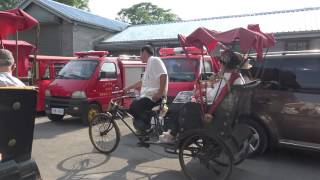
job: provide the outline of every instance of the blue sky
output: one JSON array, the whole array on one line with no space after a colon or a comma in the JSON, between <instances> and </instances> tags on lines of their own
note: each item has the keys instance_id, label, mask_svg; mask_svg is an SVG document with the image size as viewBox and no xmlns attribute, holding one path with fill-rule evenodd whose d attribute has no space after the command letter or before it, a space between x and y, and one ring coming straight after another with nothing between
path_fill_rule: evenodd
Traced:
<instances>
[{"instance_id":1,"label":"blue sky","mask_svg":"<svg viewBox=\"0 0 320 180\"><path fill-rule=\"evenodd\" d=\"M137 0L89 0L89 7L92 13L100 15L111 19L115 19L117 17L117 13L123 8L127 8L135 4L142 2L150 2L159 6L166 9L170 9L176 14L184 20L193 19L213 17L226 15L230 15L250 13L264 12L278 10L295 9L299 8L312 7L320 7L320 0L218 0L198 0L194 1L188 0L143 0L145 1Z\"/></svg>"}]
</instances>

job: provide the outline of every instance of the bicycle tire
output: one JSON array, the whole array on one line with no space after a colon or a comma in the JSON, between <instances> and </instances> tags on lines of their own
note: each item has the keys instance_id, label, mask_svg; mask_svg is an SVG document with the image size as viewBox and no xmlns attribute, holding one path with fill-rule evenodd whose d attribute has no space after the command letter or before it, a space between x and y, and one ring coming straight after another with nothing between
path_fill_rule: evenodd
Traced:
<instances>
[{"instance_id":1,"label":"bicycle tire","mask_svg":"<svg viewBox=\"0 0 320 180\"><path fill-rule=\"evenodd\" d=\"M210 140L215 142L220 148L221 146L221 153L225 153L226 158L228 162L229 163L225 163L222 167L221 163L217 163L216 162L218 161L212 160L213 163L209 163L209 161L206 163L211 164L215 163L217 164L218 165L223 168L225 167L226 169L225 173L221 176L216 178L223 180L228 179L232 172L233 166L233 158L232 154L230 150L227 146L221 139L210 136L205 133L199 132L192 135L185 139L182 143L182 145L179 150L179 162L183 172L189 180L194 180L203 179L203 177L198 177L201 176L206 176L206 174L207 173L203 173L202 169L201 170L196 167L192 167L191 166L189 170L187 167L188 162L187 164L184 159L184 155L185 149L188 149L188 146L192 144L195 139L197 139L197 137L210 139ZM201 158L191 155L187 155L188 158L188 156L196 159L197 160L192 160L190 161L195 161L199 160L200 162L201 163ZM208 176L213 180L212 176L217 174L216 169L212 167L213 171L214 174L207 175ZM190 169L196 172L196 175L194 175L190 172ZM207 166L208 172L212 172L211 171ZM201 165L201 167L204 166L202 167L206 166L202 164Z\"/></svg>"},{"instance_id":2,"label":"bicycle tire","mask_svg":"<svg viewBox=\"0 0 320 180\"><path fill-rule=\"evenodd\" d=\"M101 113L97 115L96 115L89 124L89 134L90 140L95 149L102 153L109 154L113 152L117 147L119 145L120 137L120 130L117 124L111 114L107 113ZM100 143L96 143L99 142L95 140L94 131L93 132L94 127L96 124L94 123L99 123L99 125L104 126L102 130L100 126L99 129L99 135L97 136L101 136L103 139L103 136L108 136L106 135L110 134L110 131L114 130L115 136L114 142L111 146L110 148L105 148L99 144L102 144ZM105 144L103 145L108 145L109 142L101 142Z\"/></svg>"}]
</instances>

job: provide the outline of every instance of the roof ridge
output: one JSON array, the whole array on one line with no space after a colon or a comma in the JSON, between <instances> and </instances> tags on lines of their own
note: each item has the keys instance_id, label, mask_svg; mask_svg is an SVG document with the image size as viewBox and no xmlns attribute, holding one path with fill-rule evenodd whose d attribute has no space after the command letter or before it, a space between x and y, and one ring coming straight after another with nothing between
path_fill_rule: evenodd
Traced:
<instances>
[{"instance_id":1,"label":"roof ridge","mask_svg":"<svg viewBox=\"0 0 320 180\"><path fill-rule=\"evenodd\" d=\"M111 21L115 21L116 22L125 24L129 25L130 24L120 21L116 20L101 16L97 14L92 13L88 11L86 11L82 9L81 9L65 4L55 1L51 0L38 0L41 2L48 6L49 6L48 4L43 1L49 1L56 4L69 8L71 8L75 10L80 11L84 13L89 15L93 15L99 17L107 19ZM58 10L59 9L53 9L59 12L64 14L64 13Z\"/></svg>"},{"instance_id":2,"label":"roof ridge","mask_svg":"<svg viewBox=\"0 0 320 180\"><path fill-rule=\"evenodd\" d=\"M280 10L270 11L255 13L240 14L230 15L219 16L206 18L202 18L186 20L174 21L170 22L166 22L156 23L146 24L130 25L130 27L145 26L158 25L167 24L180 23L197 21L201 21L217 19L223 19L241 17L256 16L265 15L276 14L285 13L296 12L305 11L320 10L320 7L308 7L304 8L292 9L284 10Z\"/></svg>"}]
</instances>

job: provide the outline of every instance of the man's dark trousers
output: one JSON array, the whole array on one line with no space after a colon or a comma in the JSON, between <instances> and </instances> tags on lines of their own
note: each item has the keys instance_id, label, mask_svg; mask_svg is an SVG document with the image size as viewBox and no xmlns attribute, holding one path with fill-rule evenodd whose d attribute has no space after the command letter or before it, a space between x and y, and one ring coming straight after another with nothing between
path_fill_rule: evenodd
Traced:
<instances>
[{"instance_id":1,"label":"man's dark trousers","mask_svg":"<svg viewBox=\"0 0 320 180\"><path fill-rule=\"evenodd\" d=\"M143 131L149 129L151 126L150 120L151 121L150 113L149 113L152 109L154 107L158 104L158 102L161 102L161 99L157 102L153 102L153 101L146 97L144 97L137 100L134 100L131 105L129 111L134 118L133 124L136 129L139 130Z\"/></svg>"}]
</instances>

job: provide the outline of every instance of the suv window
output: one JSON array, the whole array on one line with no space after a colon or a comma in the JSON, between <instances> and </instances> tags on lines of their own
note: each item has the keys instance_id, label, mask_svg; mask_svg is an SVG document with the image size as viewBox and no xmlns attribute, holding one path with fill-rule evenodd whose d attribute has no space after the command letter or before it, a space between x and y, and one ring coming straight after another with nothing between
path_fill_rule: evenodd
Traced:
<instances>
[{"instance_id":1,"label":"suv window","mask_svg":"<svg viewBox=\"0 0 320 180\"><path fill-rule=\"evenodd\" d=\"M263 63L263 61L256 61L251 69L251 74L255 77L262 80L263 87L270 89L278 89L279 87L279 78L281 59L277 58L274 58L270 59L265 59Z\"/></svg>"},{"instance_id":2,"label":"suv window","mask_svg":"<svg viewBox=\"0 0 320 180\"><path fill-rule=\"evenodd\" d=\"M318 78L318 77L320 73L320 59L317 59L314 57L307 58L303 57L295 57L293 58L287 58L283 59L282 66L282 70L280 74L280 80L281 88L284 89L305 90L315 90L320 91L320 78Z\"/></svg>"},{"instance_id":3,"label":"suv window","mask_svg":"<svg viewBox=\"0 0 320 180\"><path fill-rule=\"evenodd\" d=\"M105 63L102 65L101 72L104 72L105 73L105 77L101 77L104 78L116 78L117 76L116 67L114 63L113 63L107 62L109 63Z\"/></svg>"}]
</instances>

